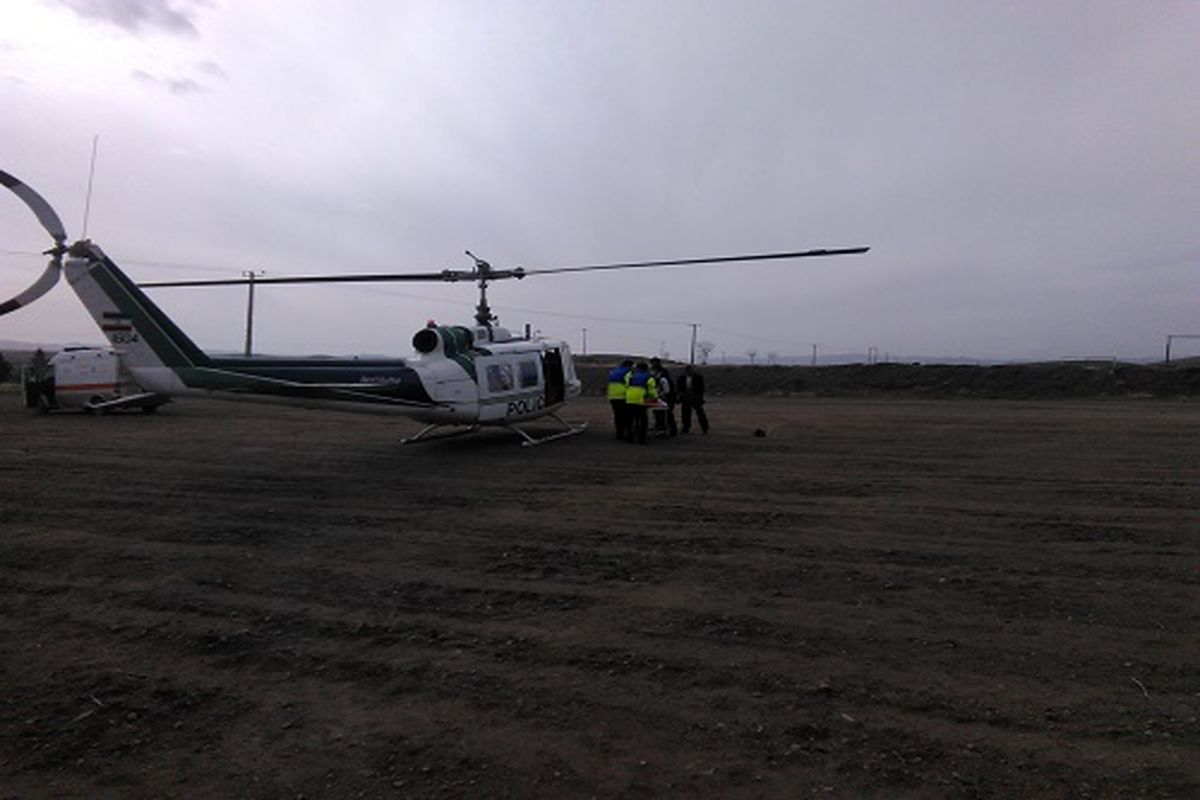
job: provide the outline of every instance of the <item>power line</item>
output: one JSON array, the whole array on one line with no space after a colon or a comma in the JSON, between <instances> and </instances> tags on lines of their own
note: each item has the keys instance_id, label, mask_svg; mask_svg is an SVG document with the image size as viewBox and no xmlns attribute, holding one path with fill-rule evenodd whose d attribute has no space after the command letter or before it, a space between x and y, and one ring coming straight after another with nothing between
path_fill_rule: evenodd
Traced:
<instances>
[{"instance_id":1,"label":"power line","mask_svg":"<svg viewBox=\"0 0 1200 800\"><path fill-rule=\"evenodd\" d=\"M524 313L533 313L563 318L629 324L639 324L673 326L687 326L691 324L687 322L656 320L643 320L623 318L614 318L546 311L509 306L505 306L506 310Z\"/></svg>"},{"instance_id":2,"label":"power line","mask_svg":"<svg viewBox=\"0 0 1200 800\"><path fill-rule=\"evenodd\" d=\"M194 270L204 272L227 274L242 273L239 269L231 267L221 267L185 262L175 262L122 258L120 263L142 266L160 267L170 269Z\"/></svg>"},{"instance_id":3,"label":"power line","mask_svg":"<svg viewBox=\"0 0 1200 800\"><path fill-rule=\"evenodd\" d=\"M759 341L795 346L799 346L801 343L795 340L785 340L748 334L727 329L710 326L706 326L707 330L732 336ZM804 346L809 346L807 342Z\"/></svg>"}]
</instances>

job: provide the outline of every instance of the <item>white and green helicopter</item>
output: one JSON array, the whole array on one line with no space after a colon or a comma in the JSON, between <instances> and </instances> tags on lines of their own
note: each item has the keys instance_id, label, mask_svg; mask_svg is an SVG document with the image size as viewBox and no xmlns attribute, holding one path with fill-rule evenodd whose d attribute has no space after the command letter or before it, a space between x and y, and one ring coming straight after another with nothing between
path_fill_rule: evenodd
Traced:
<instances>
[{"instance_id":1,"label":"white and green helicopter","mask_svg":"<svg viewBox=\"0 0 1200 800\"><path fill-rule=\"evenodd\" d=\"M516 335L499 326L487 303L487 285L493 281L542 274L772 260L865 253L866 247L532 269L497 269L475 256L473 269L420 273L391 273L135 283L93 242L84 239L68 246L65 228L51 206L34 190L10 174L0 170L0 182L25 202L54 241L48 266L31 287L0 305L0 316L26 306L51 289L63 274L112 346L128 379L123 387L84 402L92 411L129 407L155 407L178 394L268 399L293 404L404 414L427 425L406 443L477 430L483 426L499 426L519 434L527 446L582 433L587 423L569 423L558 414L568 400L579 395L582 388L566 341ZM481 294L472 326L427 325L413 335L414 355L404 359L218 358L205 354L139 287L242 285L253 280L255 284L347 283L421 281L476 281ZM535 436L522 425L546 417L560 426L551 433ZM52 374L34 390L53 399L55 388Z\"/></svg>"}]
</instances>

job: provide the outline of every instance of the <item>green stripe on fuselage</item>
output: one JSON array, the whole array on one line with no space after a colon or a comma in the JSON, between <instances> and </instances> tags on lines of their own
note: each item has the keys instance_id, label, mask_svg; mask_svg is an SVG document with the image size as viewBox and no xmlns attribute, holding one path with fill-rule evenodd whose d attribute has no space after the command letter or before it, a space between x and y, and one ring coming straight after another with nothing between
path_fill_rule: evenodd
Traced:
<instances>
[{"instance_id":1,"label":"green stripe on fuselage","mask_svg":"<svg viewBox=\"0 0 1200 800\"><path fill-rule=\"evenodd\" d=\"M163 363L178 373L181 368L207 362L205 354L196 347L112 262L107 260L92 267L91 274L97 284L122 313L126 315L136 330Z\"/></svg>"},{"instance_id":2,"label":"green stripe on fuselage","mask_svg":"<svg viewBox=\"0 0 1200 800\"><path fill-rule=\"evenodd\" d=\"M449 359L458 364L470 378L474 382L478 382L475 365L475 354L473 350L473 335L469 329L463 326L439 326L436 330L443 344L443 351Z\"/></svg>"},{"instance_id":3,"label":"green stripe on fuselage","mask_svg":"<svg viewBox=\"0 0 1200 800\"><path fill-rule=\"evenodd\" d=\"M297 398L429 408L439 406L428 395L415 371L406 367L392 379L377 382L373 376L365 376L350 364L343 369L334 369L345 373L348 383L304 382L300 374L294 375L292 380L254 373L255 367L247 366L230 369L207 367L187 367L176 371L187 386L197 389L233 393L256 394ZM360 376L360 381L352 381L356 374Z\"/></svg>"}]
</instances>

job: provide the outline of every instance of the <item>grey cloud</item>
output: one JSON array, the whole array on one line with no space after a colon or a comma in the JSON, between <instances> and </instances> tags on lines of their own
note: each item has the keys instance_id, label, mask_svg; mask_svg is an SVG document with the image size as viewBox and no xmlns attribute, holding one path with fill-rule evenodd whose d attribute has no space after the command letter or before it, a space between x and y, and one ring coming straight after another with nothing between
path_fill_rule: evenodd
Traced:
<instances>
[{"instance_id":1,"label":"grey cloud","mask_svg":"<svg viewBox=\"0 0 1200 800\"><path fill-rule=\"evenodd\" d=\"M181 96L205 92L210 89L194 79L186 77L158 77L140 69L134 69L131 73L132 77L140 82L157 86L164 88L172 94Z\"/></svg>"},{"instance_id":2,"label":"grey cloud","mask_svg":"<svg viewBox=\"0 0 1200 800\"><path fill-rule=\"evenodd\" d=\"M0 82L10 85L24 87L30 85L28 81L16 74L9 72L0 74ZM24 48L19 44L15 42L7 40L0 40L0 54L17 53L22 52Z\"/></svg>"},{"instance_id":3,"label":"grey cloud","mask_svg":"<svg viewBox=\"0 0 1200 800\"><path fill-rule=\"evenodd\" d=\"M165 82L168 89L172 94L179 95L184 95L197 93L207 91L207 88L191 78L179 78L177 79L169 79Z\"/></svg>"},{"instance_id":4,"label":"grey cloud","mask_svg":"<svg viewBox=\"0 0 1200 800\"><path fill-rule=\"evenodd\" d=\"M206 59L192 63L190 68L183 69L184 74L178 74L173 76L157 75L142 69L132 69L131 76L142 83L155 85L163 88L175 95L187 95L211 91L213 81L228 82L230 77L217 62L211 59Z\"/></svg>"},{"instance_id":5,"label":"grey cloud","mask_svg":"<svg viewBox=\"0 0 1200 800\"><path fill-rule=\"evenodd\" d=\"M229 75L217 62L211 59L207 59L199 62L196 62L194 66L197 71L209 76L215 78L225 81L229 81Z\"/></svg>"},{"instance_id":6,"label":"grey cloud","mask_svg":"<svg viewBox=\"0 0 1200 800\"><path fill-rule=\"evenodd\" d=\"M175 35L197 36L198 32L193 20L199 8L209 5L205 0L57 0L58 3L85 19L109 23L134 34L155 30Z\"/></svg>"}]
</instances>

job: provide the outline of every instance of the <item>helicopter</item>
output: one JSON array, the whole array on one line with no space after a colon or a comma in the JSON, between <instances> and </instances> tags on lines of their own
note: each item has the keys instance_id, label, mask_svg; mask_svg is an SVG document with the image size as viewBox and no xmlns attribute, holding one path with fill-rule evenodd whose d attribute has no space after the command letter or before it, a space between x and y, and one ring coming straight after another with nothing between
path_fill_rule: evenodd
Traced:
<instances>
[{"instance_id":1,"label":"helicopter","mask_svg":"<svg viewBox=\"0 0 1200 800\"><path fill-rule=\"evenodd\" d=\"M84 239L68 245L66 229L50 204L28 185L0 169L0 182L24 202L53 240L46 269L29 288L0 305L0 317L28 305L50 290L63 274L107 339L134 388L130 392L103 402L160 404L173 396L188 395L267 400L308 406L404 415L426 425L403 444L476 431L485 426L499 426L520 436L525 447L583 433L587 422L567 422L558 412L583 389L567 342L528 334L521 337L502 327L487 302L487 287L494 281L539 275L863 254L870 248L861 247L529 269L521 267L498 269L467 251L474 264L470 269L415 273L380 273L263 277L135 283L92 240ZM144 293L143 288L248 284L254 285L434 281L475 281L480 295L472 325L440 325L431 320L412 336L413 356L406 358L217 358L205 353ZM559 425L555 431L535 436L524 424L546 417ZM53 393L53 376L42 390Z\"/></svg>"}]
</instances>

